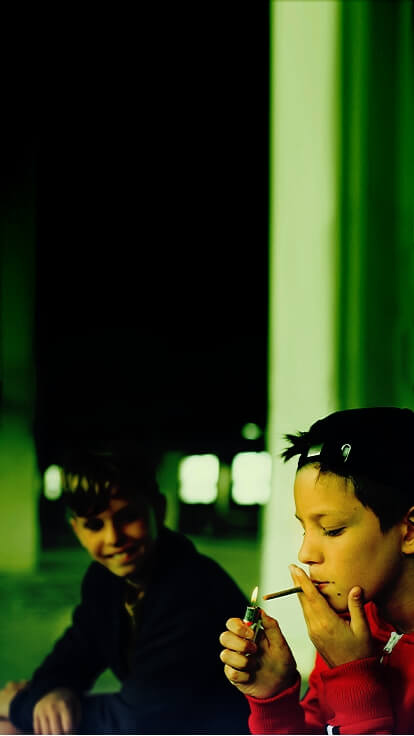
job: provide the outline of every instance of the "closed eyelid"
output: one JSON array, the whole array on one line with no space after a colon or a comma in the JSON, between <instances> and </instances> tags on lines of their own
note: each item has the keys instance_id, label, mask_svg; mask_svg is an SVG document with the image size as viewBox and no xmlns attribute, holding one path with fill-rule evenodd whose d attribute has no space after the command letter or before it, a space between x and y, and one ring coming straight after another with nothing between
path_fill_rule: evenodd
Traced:
<instances>
[{"instance_id":1,"label":"closed eyelid","mask_svg":"<svg viewBox=\"0 0 414 736\"><path fill-rule=\"evenodd\" d=\"M94 532L100 531L104 525L104 524L102 520L95 517L88 519L83 524L84 528Z\"/></svg>"},{"instance_id":2,"label":"closed eyelid","mask_svg":"<svg viewBox=\"0 0 414 736\"><path fill-rule=\"evenodd\" d=\"M340 513L340 512L336 510L335 510L312 514L306 517L310 521L308 522L319 524L323 529L327 526L326 522L330 520L330 527L332 528L335 526L345 525L349 520L349 514ZM305 523L301 517L296 514L294 516L304 527ZM325 523L322 523L322 520L325 520Z\"/></svg>"},{"instance_id":3,"label":"closed eyelid","mask_svg":"<svg viewBox=\"0 0 414 736\"><path fill-rule=\"evenodd\" d=\"M121 523L131 521L135 521L135 520L144 518L146 512L142 509L130 507L126 509L122 509L113 516L115 523Z\"/></svg>"},{"instance_id":4,"label":"closed eyelid","mask_svg":"<svg viewBox=\"0 0 414 736\"><path fill-rule=\"evenodd\" d=\"M335 526L337 527L327 528L323 528L323 531L326 536L339 536L346 528L346 526Z\"/></svg>"},{"instance_id":5,"label":"closed eyelid","mask_svg":"<svg viewBox=\"0 0 414 736\"><path fill-rule=\"evenodd\" d=\"M333 523L327 526L321 524L320 519L314 524L309 525L315 529L316 527L326 536L335 536L339 534L346 529L347 525L344 521ZM303 535L305 535L309 529L305 523L295 514L295 518L300 522L303 530Z\"/></svg>"}]
</instances>

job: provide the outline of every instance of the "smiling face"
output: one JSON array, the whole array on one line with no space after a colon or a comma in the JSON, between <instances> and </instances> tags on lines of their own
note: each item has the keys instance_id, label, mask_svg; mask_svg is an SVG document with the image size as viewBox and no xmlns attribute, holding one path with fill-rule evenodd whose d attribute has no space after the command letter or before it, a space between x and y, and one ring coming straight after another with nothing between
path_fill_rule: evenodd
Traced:
<instances>
[{"instance_id":1,"label":"smiling face","mask_svg":"<svg viewBox=\"0 0 414 736\"><path fill-rule=\"evenodd\" d=\"M153 552L158 535L158 525L154 508L143 497L133 501L114 496L110 499L108 507L102 512L96 515L86 517L76 516L71 519L71 525L82 546L88 551L92 558L116 575L122 577L139 574L143 571Z\"/></svg>"},{"instance_id":2,"label":"smiling face","mask_svg":"<svg viewBox=\"0 0 414 736\"><path fill-rule=\"evenodd\" d=\"M305 465L297 474L294 488L296 515L304 529L304 538L298 557L301 562L309 566L309 574L334 609L338 611L346 611L348 591L355 585L362 586L366 600L380 600L388 597L390 589L396 585L401 575L403 563L402 546L402 525L397 524L383 534L378 518L370 508L363 506L357 498L351 481L331 473L320 473L319 465Z\"/></svg>"}]
</instances>

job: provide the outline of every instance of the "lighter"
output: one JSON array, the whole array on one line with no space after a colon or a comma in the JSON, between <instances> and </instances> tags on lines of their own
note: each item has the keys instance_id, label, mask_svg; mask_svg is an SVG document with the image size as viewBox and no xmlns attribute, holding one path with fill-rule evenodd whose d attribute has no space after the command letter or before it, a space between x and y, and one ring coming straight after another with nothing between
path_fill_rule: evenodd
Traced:
<instances>
[{"instance_id":1,"label":"lighter","mask_svg":"<svg viewBox=\"0 0 414 736\"><path fill-rule=\"evenodd\" d=\"M253 591L251 597L251 605L247 607L244 615L243 622L247 624L254 632L254 636L253 640L255 640L259 631L263 628L262 623L260 616L261 611L260 607L256 605L257 596L258 592L258 586L256 586Z\"/></svg>"}]
</instances>

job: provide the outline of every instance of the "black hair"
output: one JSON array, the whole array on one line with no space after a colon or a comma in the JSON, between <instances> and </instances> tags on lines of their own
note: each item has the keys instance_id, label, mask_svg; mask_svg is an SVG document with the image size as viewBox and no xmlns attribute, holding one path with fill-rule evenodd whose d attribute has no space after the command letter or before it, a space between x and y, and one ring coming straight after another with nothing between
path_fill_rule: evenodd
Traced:
<instances>
[{"instance_id":1,"label":"black hair","mask_svg":"<svg viewBox=\"0 0 414 736\"><path fill-rule=\"evenodd\" d=\"M70 514L83 517L94 516L105 510L109 505L111 498L116 497L131 500L144 497L154 504L161 496L156 478L156 466L151 457L138 448L119 446L110 443L96 446L67 448L62 456L61 463L63 497Z\"/></svg>"},{"instance_id":2,"label":"black hair","mask_svg":"<svg viewBox=\"0 0 414 736\"><path fill-rule=\"evenodd\" d=\"M354 409L336 412L314 423L307 432L301 431L296 434L286 434L285 439L291 444L280 454L285 462L298 455L298 470L306 464L315 464L321 473L332 473L352 481L358 501L373 511L379 519L381 529L384 533L401 520L414 503L414 491L410 478L412 471L411 458L414 446L414 411L392 407L376 407L364 409Z\"/></svg>"}]
</instances>

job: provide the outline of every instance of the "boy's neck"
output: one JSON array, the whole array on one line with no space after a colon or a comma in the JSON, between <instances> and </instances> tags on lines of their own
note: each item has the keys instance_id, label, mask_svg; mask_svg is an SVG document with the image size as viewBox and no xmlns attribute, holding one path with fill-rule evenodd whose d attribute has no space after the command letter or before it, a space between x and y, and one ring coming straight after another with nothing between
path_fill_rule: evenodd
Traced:
<instances>
[{"instance_id":1,"label":"boy's neck","mask_svg":"<svg viewBox=\"0 0 414 736\"><path fill-rule=\"evenodd\" d=\"M388 623L392 624L398 633L410 633L414 631L414 559L406 557L402 572L392 589L388 592L386 600L378 601L378 608L381 615Z\"/></svg>"},{"instance_id":2,"label":"boy's neck","mask_svg":"<svg viewBox=\"0 0 414 736\"><path fill-rule=\"evenodd\" d=\"M151 554L147 560L145 566L138 571L132 573L125 577L126 582L131 585L138 588L146 587L150 578L152 574L155 563L158 546L158 539L157 539Z\"/></svg>"}]
</instances>

